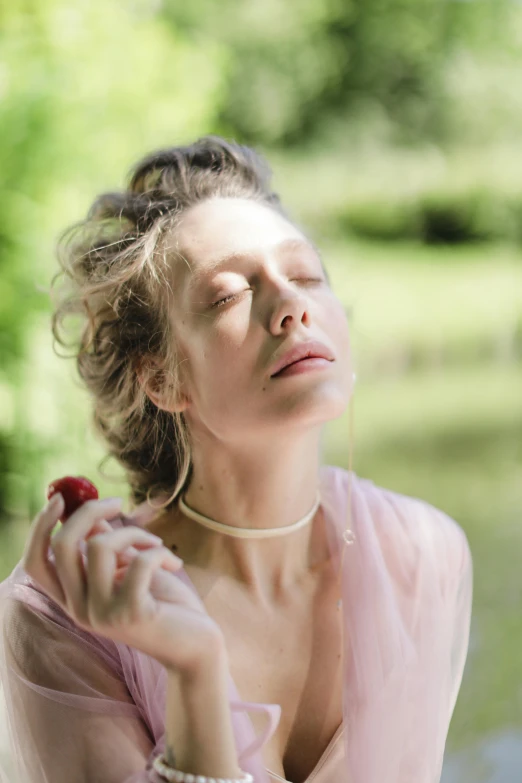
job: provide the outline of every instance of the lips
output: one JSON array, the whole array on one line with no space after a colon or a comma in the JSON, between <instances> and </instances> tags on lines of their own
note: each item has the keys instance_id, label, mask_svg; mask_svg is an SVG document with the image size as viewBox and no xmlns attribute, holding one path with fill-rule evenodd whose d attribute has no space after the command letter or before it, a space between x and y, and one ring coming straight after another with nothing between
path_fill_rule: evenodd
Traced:
<instances>
[{"instance_id":1,"label":"lips","mask_svg":"<svg viewBox=\"0 0 522 783\"><path fill-rule=\"evenodd\" d=\"M330 361L334 361L334 356L331 350L324 344L319 341L307 341L295 345L284 353L276 362L272 370L271 377L275 376L285 368L303 359L310 358L322 358Z\"/></svg>"}]
</instances>

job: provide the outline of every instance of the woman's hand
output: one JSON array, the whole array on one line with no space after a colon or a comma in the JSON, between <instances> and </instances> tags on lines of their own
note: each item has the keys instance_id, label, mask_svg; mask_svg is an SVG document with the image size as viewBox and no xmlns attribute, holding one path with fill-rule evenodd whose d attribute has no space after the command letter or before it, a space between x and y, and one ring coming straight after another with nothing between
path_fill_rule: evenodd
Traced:
<instances>
[{"instance_id":1,"label":"woman's hand","mask_svg":"<svg viewBox=\"0 0 522 783\"><path fill-rule=\"evenodd\" d=\"M190 675L215 652L222 653L224 642L220 628L204 611L193 591L174 575L183 562L165 547L160 539L139 526L147 512L140 506L132 518L139 523L114 530L107 521L120 515L121 498L88 501L78 509L51 539L51 534L63 509L63 498L58 493L33 521L21 561L22 567L63 610L82 628L135 648L156 659L170 670ZM50 547L54 556L54 564L48 557Z\"/></svg>"}]
</instances>

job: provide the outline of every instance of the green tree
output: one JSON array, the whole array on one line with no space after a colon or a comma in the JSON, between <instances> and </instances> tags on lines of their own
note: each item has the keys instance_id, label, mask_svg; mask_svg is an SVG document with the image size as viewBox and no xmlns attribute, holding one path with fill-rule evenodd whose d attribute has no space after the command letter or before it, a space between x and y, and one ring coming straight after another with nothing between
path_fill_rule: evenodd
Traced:
<instances>
[{"instance_id":1,"label":"green tree","mask_svg":"<svg viewBox=\"0 0 522 783\"><path fill-rule=\"evenodd\" d=\"M224 132L238 134L249 142L290 146L304 143L335 117L342 116L348 123L362 113L382 111L397 129L402 140L435 137L443 132L445 114L449 109L444 90L445 67L455 52L467 47L474 49L496 46L507 36L509 0L304 0L266 0L258 3L247 0L225 0L218 4L205 0L189 4L167 0L164 13L170 22L204 45L210 40L222 41L227 47L227 88L220 115Z\"/></svg>"}]
</instances>

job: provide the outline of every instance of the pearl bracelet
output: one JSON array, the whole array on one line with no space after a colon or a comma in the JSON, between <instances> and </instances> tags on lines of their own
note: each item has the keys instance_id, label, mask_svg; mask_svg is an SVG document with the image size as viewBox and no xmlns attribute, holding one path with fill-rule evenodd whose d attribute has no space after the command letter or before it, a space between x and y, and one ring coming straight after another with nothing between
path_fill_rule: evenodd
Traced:
<instances>
[{"instance_id":1,"label":"pearl bracelet","mask_svg":"<svg viewBox=\"0 0 522 783\"><path fill-rule=\"evenodd\" d=\"M243 777L232 779L214 778L188 773L175 769L166 763L165 756L162 754L153 760L153 766L156 772L164 779L172 783L253 783L253 776L249 773L243 772Z\"/></svg>"}]
</instances>

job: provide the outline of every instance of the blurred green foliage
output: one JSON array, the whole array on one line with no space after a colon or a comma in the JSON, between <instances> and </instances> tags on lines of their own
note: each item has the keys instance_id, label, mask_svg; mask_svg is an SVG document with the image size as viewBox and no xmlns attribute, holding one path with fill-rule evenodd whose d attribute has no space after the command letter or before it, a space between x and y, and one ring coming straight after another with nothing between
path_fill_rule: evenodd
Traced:
<instances>
[{"instance_id":1,"label":"blurred green foliage","mask_svg":"<svg viewBox=\"0 0 522 783\"><path fill-rule=\"evenodd\" d=\"M367 121L373 113L384 113L393 126L395 139L415 141L420 137L440 140L446 129L450 98L445 88L448 71L453 59L463 52L482 55L506 41L506 24L510 16L511 3L501 0L479 0L475 2L444 0L273 0L256 3L249 0L226 0L218 4L208 0L187 4L166 0L163 13L167 20L197 41L217 40L225 44L229 54L227 72L227 94L219 115L225 129L252 143L299 145L321 132L332 119Z\"/></svg>"},{"instance_id":2,"label":"blurred green foliage","mask_svg":"<svg viewBox=\"0 0 522 783\"><path fill-rule=\"evenodd\" d=\"M169 25L165 25L149 2L136 2L127 6L114 0L108 0L101 6L85 2L70 3L63 0L16 0L0 8L0 188L0 389L7 400L12 389L18 390L15 401L0 407L0 462L9 466L0 476L0 516L19 508L33 508L42 491L34 489L35 473L47 454L46 445L27 424L28 413L22 404L25 361L39 313L49 313L48 290L52 274L58 270L54 258L55 239L68 224L82 218L96 191L117 186L130 164L149 149L199 133L213 123L222 83L224 55L218 43L199 47Z\"/></svg>"},{"instance_id":3,"label":"blurred green foliage","mask_svg":"<svg viewBox=\"0 0 522 783\"><path fill-rule=\"evenodd\" d=\"M522 115L522 103L509 78L499 79L503 89L491 90L492 79L520 72L522 61L517 46L522 34L522 10L507 0L307 0L252 2L248 0L199 1L191 3L107 0L102 7L83 0L13 0L0 8L0 405L0 516L25 515L37 509L60 423L51 406L31 400L36 360L28 361L42 331L49 333L49 283L57 268L53 253L56 239L64 228L84 215L95 193L118 186L132 161L154 147L185 142L212 131L258 145L269 157L288 203L311 230L342 243L351 237L453 244L474 241L519 241L522 233L518 156L513 160L508 142L516 137ZM492 123L490 105L502 123ZM74 409L79 391L71 389Z\"/></svg>"}]
</instances>

